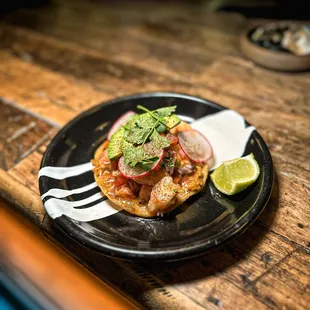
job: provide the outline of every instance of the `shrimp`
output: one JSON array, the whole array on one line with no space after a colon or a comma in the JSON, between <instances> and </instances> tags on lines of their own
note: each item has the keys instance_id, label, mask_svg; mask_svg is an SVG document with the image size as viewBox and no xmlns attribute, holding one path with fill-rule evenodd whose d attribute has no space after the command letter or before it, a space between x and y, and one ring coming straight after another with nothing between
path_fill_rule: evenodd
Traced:
<instances>
[{"instance_id":1,"label":"shrimp","mask_svg":"<svg viewBox=\"0 0 310 310\"><path fill-rule=\"evenodd\" d=\"M166 209L174 203L175 201L176 196L180 187L179 185L173 183L173 180L171 176L166 176L157 183L156 183L151 192L150 200L149 201L147 207L151 212L158 211L160 211Z\"/></svg>"},{"instance_id":2,"label":"shrimp","mask_svg":"<svg viewBox=\"0 0 310 310\"><path fill-rule=\"evenodd\" d=\"M130 187L126 185L123 185L119 188L115 190L117 191L115 191L117 195L118 196L125 199L132 199L136 198L135 194L132 191Z\"/></svg>"}]
</instances>

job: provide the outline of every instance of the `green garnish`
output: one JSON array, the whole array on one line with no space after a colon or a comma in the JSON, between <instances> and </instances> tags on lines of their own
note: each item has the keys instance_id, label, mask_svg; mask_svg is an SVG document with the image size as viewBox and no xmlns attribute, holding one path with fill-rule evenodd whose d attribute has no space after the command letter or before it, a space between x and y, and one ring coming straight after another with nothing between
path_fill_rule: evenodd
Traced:
<instances>
[{"instance_id":1,"label":"green garnish","mask_svg":"<svg viewBox=\"0 0 310 310\"><path fill-rule=\"evenodd\" d=\"M155 129L150 137L151 142L157 149L161 149L166 148L170 146L170 140L162 136L161 136Z\"/></svg>"},{"instance_id":2,"label":"green garnish","mask_svg":"<svg viewBox=\"0 0 310 310\"><path fill-rule=\"evenodd\" d=\"M162 108L152 111L151 111L144 107L140 105L138 105L137 108L144 111L154 118L154 119L158 121L162 124L166 126L166 124L167 118L171 116L175 111L177 106L174 106Z\"/></svg>"},{"instance_id":3,"label":"green garnish","mask_svg":"<svg viewBox=\"0 0 310 310\"><path fill-rule=\"evenodd\" d=\"M170 140L159 134L164 133L179 124L180 120L174 113L176 109L176 106L166 107L151 111L140 105L136 107L146 113L134 115L127 123L118 130L122 133L122 137L117 140L117 147L110 140L109 148L114 149L121 150L121 154L118 150L115 159L119 158L122 154L126 163L132 167L139 166L146 170L150 170L152 166L159 158L156 154L160 154L161 150L170 146ZM113 159L109 156L110 160L114 160Z\"/></svg>"},{"instance_id":4,"label":"green garnish","mask_svg":"<svg viewBox=\"0 0 310 310\"><path fill-rule=\"evenodd\" d=\"M125 130L124 137L128 142L139 145L145 143L145 142L148 138L154 129L158 124L156 120L151 116L150 115L145 113L145 114L135 116L133 119L124 126Z\"/></svg>"},{"instance_id":5,"label":"green garnish","mask_svg":"<svg viewBox=\"0 0 310 310\"><path fill-rule=\"evenodd\" d=\"M143 145L145 144L148 138L150 138L152 141L152 139L154 132L158 133L157 132L155 129L157 126L159 122L160 121L156 121L156 123L154 125L150 130L146 136L142 144Z\"/></svg>"},{"instance_id":6,"label":"green garnish","mask_svg":"<svg viewBox=\"0 0 310 310\"><path fill-rule=\"evenodd\" d=\"M152 167L151 167L153 163L157 161L160 158L156 156L157 157L154 157L143 160L137 164L141 167L141 168L147 171L151 170Z\"/></svg>"},{"instance_id":7,"label":"green garnish","mask_svg":"<svg viewBox=\"0 0 310 310\"><path fill-rule=\"evenodd\" d=\"M147 112L146 113L139 115L134 116L124 127L125 131L124 137L127 141L136 145L145 144L149 140L155 140L154 144L159 148L164 148L169 146L168 142L169 140L155 134L155 131L162 133L167 130L166 122L170 119L171 115L175 110L176 106L158 109L153 111L150 111L146 108L142 106L138 105L137 108ZM175 119L176 115L172 115Z\"/></svg>"},{"instance_id":8,"label":"green garnish","mask_svg":"<svg viewBox=\"0 0 310 310\"><path fill-rule=\"evenodd\" d=\"M153 119L157 120L156 121L164 123L164 119L159 116L156 115L156 109L155 111L151 111L144 107L140 105L138 105L137 108L144 111L145 112L149 115L153 117Z\"/></svg>"},{"instance_id":9,"label":"green garnish","mask_svg":"<svg viewBox=\"0 0 310 310\"><path fill-rule=\"evenodd\" d=\"M111 138L110 141L108 148L108 158L111 160L115 160L122 156L122 152L121 145L123 138L124 132L124 128L122 127L114 133Z\"/></svg>"},{"instance_id":10,"label":"green garnish","mask_svg":"<svg viewBox=\"0 0 310 310\"><path fill-rule=\"evenodd\" d=\"M156 128L156 131L159 133L165 133L163 132L167 131L167 127L164 125L160 123Z\"/></svg>"},{"instance_id":11,"label":"green garnish","mask_svg":"<svg viewBox=\"0 0 310 310\"><path fill-rule=\"evenodd\" d=\"M167 107L158 109L154 111L154 114L161 118L171 116L176 110L177 106L170 106L172 107Z\"/></svg>"},{"instance_id":12,"label":"green garnish","mask_svg":"<svg viewBox=\"0 0 310 310\"><path fill-rule=\"evenodd\" d=\"M175 164L174 160L172 159L174 158L169 158L167 162L166 161L166 166L169 168L174 168Z\"/></svg>"},{"instance_id":13,"label":"green garnish","mask_svg":"<svg viewBox=\"0 0 310 310\"><path fill-rule=\"evenodd\" d=\"M141 166L146 171L150 170L150 165L152 164L159 159L159 157L149 153L145 147L141 145L139 146L135 146L124 139L123 138L122 144L121 146L124 157L126 163L131 166L134 167L137 165Z\"/></svg>"}]
</instances>

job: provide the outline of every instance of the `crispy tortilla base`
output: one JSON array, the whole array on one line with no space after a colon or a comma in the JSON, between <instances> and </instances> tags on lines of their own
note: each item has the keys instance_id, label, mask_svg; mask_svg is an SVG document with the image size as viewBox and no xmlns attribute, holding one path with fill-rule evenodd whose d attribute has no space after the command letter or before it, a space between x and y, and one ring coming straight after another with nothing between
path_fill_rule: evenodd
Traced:
<instances>
[{"instance_id":1,"label":"crispy tortilla base","mask_svg":"<svg viewBox=\"0 0 310 310\"><path fill-rule=\"evenodd\" d=\"M134 199L126 199L109 195L108 188L105 184L103 177L99 175L99 171L94 168L94 174L95 180L97 184L100 188L103 193L114 203L121 207L128 212L137 216L146 218L155 217L159 215L157 211L152 212L147 208L147 204L141 204L138 198ZM189 176L190 180L190 185L188 190L184 186L181 191L177 195L175 201L171 206L163 211L163 213L169 213L193 195L196 194L202 190L206 182L208 175L208 164L204 165L193 174ZM94 159L98 160L103 150L103 144L96 150L95 154Z\"/></svg>"}]
</instances>

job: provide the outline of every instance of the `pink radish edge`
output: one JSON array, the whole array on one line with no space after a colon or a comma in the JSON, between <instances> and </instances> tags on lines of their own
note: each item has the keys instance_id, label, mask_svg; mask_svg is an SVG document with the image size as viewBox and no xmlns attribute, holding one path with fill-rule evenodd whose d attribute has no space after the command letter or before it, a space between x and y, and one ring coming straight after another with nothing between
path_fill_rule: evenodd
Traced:
<instances>
[{"instance_id":1,"label":"pink radish edge","mask_svg":"<svg viewBox=\"0 0 310 310\"><path fill-rule=\"evenodd\" d=\"M112 126L107 135L107 139L110 140L112 136L121 126L125 125L128 120L131 116L135 115L136 113L132 111L128 111L117 119Z\"/></svg>"},{"instance_id":2,"label":"pink radish edge","mask_svg":"<svg viewBox=\"0 0 310 310\"><path fill-rule=\"evenodd\" d=\"M188 155L188 153L185 149L183 145L182 147L182 140L178 135L178 142L182 150L186 155L189 159L196 163L203 163L207 162L211 157L212 159L213 153L213 149L210 142L209 141L202 133L195 129L193 129L189 130L181 131L180 133L189 132L196 132L196 134L200 135L206 142L210 151L209 150L210 155L206 157L208 158L201 160L194 159ZM178 134L179 136L179 132Z\"/></svg>"},{"instance_id":3,"label":"pink radish edge","mask_svg":"<svg viewBox=\"0 0 310 310\"><path fill-rule=\"evenodd\" d=\"M122 175L124 177L128 179L138 179L147 176L151 172L157 168L162 161L164 157L164 150L162 150L160 156L160 157L156 163L154 165L151 170L147 171L145 171L139 175L135 176L130 176L122 171L121 165L123 164L129 167L129 170L133 170L137 168L135 168L131 167L124 162L124 157L122 156L119 160L118 165L118 169ZM136 169L140 169L142 168L138 168Z\"/></svg>"}]
</instances>

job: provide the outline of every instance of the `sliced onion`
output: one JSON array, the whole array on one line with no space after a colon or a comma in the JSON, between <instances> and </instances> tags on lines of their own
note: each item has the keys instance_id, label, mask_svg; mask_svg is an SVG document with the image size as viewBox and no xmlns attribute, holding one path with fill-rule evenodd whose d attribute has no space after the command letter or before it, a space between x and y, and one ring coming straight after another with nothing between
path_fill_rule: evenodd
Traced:
<instances>
[{"instance_id":1,"label":"sliced onion","mask_svg":"<svg viewBox=\"0 0 310 310\"><path fill-rule=\"evenodd\" d=\"M188 130L180 132L178 134L179 143L182 149L189 159L197 163L203 163L210 159L213 155L213 151L211 145L207 139L203 134L196 130L192 129L193 130Z\"/></svg>"},{"instance_id":2,"label":"sliced onion","mask_svg":"<svg viewBox=\"0 0 310 310\"><path fill-rule=\"evenodd\" d=\"M136 113L132 111L129 111L127 112L118 118L109 131L107 137L108 140L110 140L113 134L122 126L126 124L130 117L131 117L136 114Z\"/></svg>"}]
</instances>

